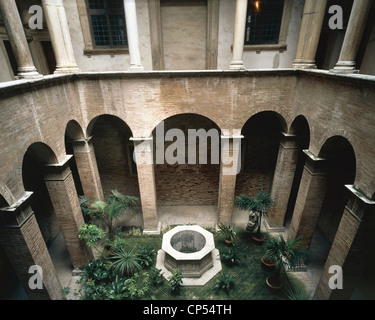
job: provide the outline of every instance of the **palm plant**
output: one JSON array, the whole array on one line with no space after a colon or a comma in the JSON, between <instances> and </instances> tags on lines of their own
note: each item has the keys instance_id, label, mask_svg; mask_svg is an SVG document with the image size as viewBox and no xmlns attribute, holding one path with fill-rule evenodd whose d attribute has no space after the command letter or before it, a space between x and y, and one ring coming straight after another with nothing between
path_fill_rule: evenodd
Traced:
<instances>
[{"instance_id":1,"label":"palm plant","mask_svg":"<svg viewBox=\"0 0 375 320\"><path fill-rule=\"evenodd\" d=\"M87 202L82 203L85 212L86 212L90 215L94 222L107 227L109 240L112 241L114 240L114 230L113 221L121 217L126 214L132 214L134 208L139 201L138 197L131 196L127 196L122 194L116 190L112 190L110 195L105 198L105 200L96 200L90 205L89 210L85 209L84 203L85 205Z\"/></svg>"},{"instance_id":2,"label":"palm plant","mask_svg":"<svg viewBox=\"0 0 375 320\"><path fill-rule=\"evenodd\" d=\"M224 224L220 222L218 224L219 231L218 232L224 236L225 240L227 243L231 243L236 239L237 235L237 234L233 227L229 225Z\"/></svg>"},{"instance_id":3,"label":"palm plant","mask_svg":"<svg viewBox=\"0 0 375 320\"><path fill-rule=\"evenodd\" d=\"M272 258L275 262L275 273L271 276L267 278L267 282L271 284L272 286L277 287L281 286L281 281L280 279L281 271L285 265L291 268L294 268L301 265L309 260L309 251L299 248L302 240L302 236L295 239L291 239L285 240L280 233L279 238L271 237L266 240L264 246L265 252L268 257Z\"/></svg>"},{"instance_id":4,"label":"palm plant","mask_svg":"<svg viewBox=\"0 0 375 320\"><path fill-rule=\"evenodd\" d=\"M117 247L113 250L113 254L112 258L114 261L112 265L113 270L117 273L122 276L131 276L137 270L141 268L140 259L138 254L135 251L134 253L135 247L131 249L127 249L122 246L121 247Z\"/></svg>"},{"instance_id":5,"label":"palm plant","mask_svg":"<svg viewBox=\"0 0 375 320\"><path fill-rule=\"evenodd\" d=\"M247 211L251 213L251 212L255 212L259 217L258 222L256 234L257 238L260 238L261 234L260 229L261 231L262 217L267 216L267 210L273 205L273 201L270 193L263 192L262 190L256 194L254 198L252 198L246 195L240 195L235 198L235 206L241 210Z\"/></svg>"}]
</instances>

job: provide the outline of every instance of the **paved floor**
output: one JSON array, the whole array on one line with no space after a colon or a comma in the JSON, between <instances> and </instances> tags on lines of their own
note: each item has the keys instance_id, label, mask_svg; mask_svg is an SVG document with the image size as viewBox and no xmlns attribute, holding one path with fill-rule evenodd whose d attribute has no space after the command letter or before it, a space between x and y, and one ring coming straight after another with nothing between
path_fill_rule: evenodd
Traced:
<instances>
[{"instance_id":1,"label":"paved floor","mask_svg":"<svg viewBox=\"0 0 375 320\"><path fill-rule=\"evenodd\" d=\"M169 225L188 224L197 224L204 227L214 227L218 219L217 207L213 206L203 206L187 207L162 207L158 208L158 217L163 228ZM321 234L317 231L314 235L310 249L313 254L313 258L308 266L307 271L301 272L293 272L293 275L305 283L308 292L313 294L318 283L322 269L330 247ZM51 255L60 280L63 288L69 286L71 289L71 293L66 299L78 299L73 295L74 289L78 290L79 286L75 283L79 278L73 268L65 245L61 234L54 242L50 248ZM235 209L233 213L233 225L245 228L248 220L248 214L242 211ZM130 218L118 222L122 225L142 226L143 221L142 216L139 212L135 214Z\"/></svg>"}]
</instances>

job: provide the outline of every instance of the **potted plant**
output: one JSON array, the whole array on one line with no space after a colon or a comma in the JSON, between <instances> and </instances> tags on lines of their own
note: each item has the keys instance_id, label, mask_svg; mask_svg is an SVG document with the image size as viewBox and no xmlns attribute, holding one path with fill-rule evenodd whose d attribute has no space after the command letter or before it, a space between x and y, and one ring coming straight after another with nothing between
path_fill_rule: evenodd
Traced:
<instances>
[{"instance_id":1,"label":"potted plant","mask_svg":"<svg viewBox=\"0 0 375 320\"><path fill-rule=\"evenodd\" d=\"M269 287L273 289L278 289L282 287L281 276L281 272L285 264L286 265L291 268L294 268L302 264L307 262L309 258L309 254L307 250L299 248L303 236L301 236L295 239L291 239L285 240L281 234L280 234L278 238L272 237L268 238L264 244L265 252L266 256L274 260L275 262L275 272L271 276L267 277L266 282Z\"/></svg>"},{"instance_id":2,"label":"potted plant","mask_svg":"<svg viewBox=\"0 0 375 320\"><path fill-rule=\"evenodd\" d=\"M247 228L252 234L252 238L257 242L261 243L265 240L265 236L261 232L262 218L267 215L267 211L273 204L270 193L263 192L262 190L256 194L254 198L252 198L246 195L240 195L235 198L235 206L241 210L249 211L249 222Z\"/></svg>"},{"instance_id":3,"label":"potted plant","mask_svg":"<svg viewBox=\"0 0 375 320\"><path fill-rule=\"evenodd\" d=\"M237 236L236 231L235 233L234 227L219 222L218 225L219 230L218 232L224 236L224 240L226 244L231 245L232 245Z\"/></svg>"}]
</instances>

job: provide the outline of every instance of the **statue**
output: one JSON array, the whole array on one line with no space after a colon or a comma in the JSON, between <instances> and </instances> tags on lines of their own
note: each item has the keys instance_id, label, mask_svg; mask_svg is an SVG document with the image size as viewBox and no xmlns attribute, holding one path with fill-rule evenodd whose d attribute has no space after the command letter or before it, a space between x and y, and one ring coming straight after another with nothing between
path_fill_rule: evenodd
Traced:
<instances>
[{"instance_id":1,"label":"statue","mask_svg":"<svg viewBox=\"0 0 375 320\"><path fill-rule=\"evenodd\" d=\"M259 214L257 212L251 211L250 212L249 219L248 223L246 227L246 230L252 233L253 233L256 228L258 227L259 221Z\"/></svg>"}]
</instances>

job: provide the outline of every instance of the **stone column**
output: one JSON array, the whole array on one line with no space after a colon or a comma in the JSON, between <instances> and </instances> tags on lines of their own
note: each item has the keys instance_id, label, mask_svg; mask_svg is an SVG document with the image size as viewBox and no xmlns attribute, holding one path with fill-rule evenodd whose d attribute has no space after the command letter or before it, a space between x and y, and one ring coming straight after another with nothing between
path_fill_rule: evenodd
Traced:
<instances>
[{"instance_id":1,"label":"stone column","mask_svg":"<svg viewBox=\"0 0 375 320\"><path fill-rule=\"evenodd\" d=\"M18 74L14 76L19 79L38 78L44 77L38 73L35 67L28 44L26 38L22 23L17 7L15 0L9 0L7 1L0 1L0 12L3 19L4 24L12 49L14 55L18 66Z\"/></svg>"},{"instance_id":2,"label":"stone column","mask_svg":"<svg viewBox=\"0 0 375 320\"><path fill-rule=\"evenodd\" d=\"M62 288L55 269L36 219L29 202L32 192L26 192L22 198L17 201L14 205L6 208L0 208L0 243L12 266L22 284L25 292L30 300L60 300L64 298L61 292ZM40 266L42 271L41 276L43 284L42 289L37 289L30 288L29 281L31 277L36 275L35 270L29 273L30 266Z\"/></svg>"},{"instance_id":3,"label":"stone column","mask_svg":"<svg viewBox=\"0 0 375 320\"><path fill-rule=\"evenodd\" d=\"M143 67L141 63L141 58L139 46L139 39L136 8L135 0L124 0L124 5L126 24L128 44L129 50L130 62L129 71L142 71Z\"/></svg>"},{"instance_id":4,"label":"stone column","mask_svg":"<svg viewBox=\"0 0 375 320\"><path fill-rule=\"evenodd\" d=\"M74 156L83 190L85 196L89 197L92 199L104 200L104 196L101 182L96 159L93 145L91 141L92 137L87 138L89 139L75 140L71 141L73 148Z\"/></svg>"},{"instance_id":5,"label":"stone column","mask_svg":"<svg viewBox=\"0 0 375 320\"><path fill-rule=\"evenodd\" d=\"M350 198L346 206L339 226L334 239L319 282L315 293L318 299L327 300L349 300L352 296L367 262L368 253L373 252L374 236L374 226L375 202L369 199L359 191L355 189L351 184L347 186L351 194ZM332 290L329 285L329 280L333 275L329 270L331 266L338 266L342 268L343 283L343 288Z\"/></svg>"},{"instance_id":6,"label":"stone column","mask_svg":"<svg viewBox=\"0 0 375 320\"><path fill-rule=\"evenodd\" d=\"M289 232L289 238L294 239L300 236L304 236L301 245L302 248L308 249L310 245L317 221L320 214L327 188L327 178L326 180L327 163L326 159L316 157L308 151L304 150L307 156L305 165L301 180L300 186L292 219Z\"/></svg>"},{"instance_id":7,"label":"stone column","mask_svg":"<svg viewBox=\"0 0 375 320\"><path fill-rule=\"evenodd\" d=\"M339 59L335 67L332 71L338 73L359 73L359 70L356 70L356 59L358 51L367 20L368 13L369 13L372 2L371 0L354 0L352 9L346 32Z\"/></svg>"},{"instance_id":8,"label":"stone column","mask_svg":"<svg viewBox=\"0 0 375 320\"><path fill-rule=\"evenodd\" d=\"M72 174L69 165L69 161L72 157L71 155L66 158L64 162L57 164L49 164L44 167L44 178L49 194L54 209L72 262L75 269L85 266L93 257L91 249L85 246L85 244L78 238L79 234L79 229L84 223L83 215L80 206Z\"/></svg>"},{"instance_id":9,"label":"stone column","mask_svg":"<svg viewBox=\"0 0 375 320\"><path fill-rule=\"evenodd\" d=\"M160 234L160 226L157 215L157 201L155 179L153 155L153 137L148 138L130 138L130 140L134 142L134 152L138 178L140 194L142 209L144 229L145 234Z\"/></svg>"},{"instance_id":10,"label":"stone column","mask_svg":"<svg viewBox=\"0 0 375 320\"><path fill-rule=\"evenodd\" d=\"M223 223L230 224L232 221L232 217L234 202L236 182L236 178L241 168L241 142L244 136L238 135L235 136L223 135L221 137L221 155L220 170L219 193L218 205L219 215L219 221Z\"/></svg>"},{"instance_id":11,"label":"stone column","mask_svg":"<svg viewBox=\"0 0 375 320\"><path fill-rule=\"evenodd\" d=\"M236 9L235 22L234 33L233 50L232 61L230 65L230 70L245 70L243 59L243 55L245 36L246 23L247 11L248 0L236 0Z\"/></svg>"},{"instance_id":12,"label":"stone column","mask_svg":"<svg viewBox=\"0 0 375 320\"><path fill-rule=\"evenodd\" d=\"M301 24L299 39L296 56L296 58L293 64L293 68L316 68L315 60L320 37L325 15L326 12L327 0L306 0Z\"/></svg>"},{"instance_id":13,"label":"stone column","mask_svg":"<svg viewBox=\"0 0 375 320\"><path fill-rule=\"evenodd\" d=\"M280 144L278 157L275 170L271 192L271 197L274 202L274 206L269 209L266 224L268 232L279 232L284 231L284 222L295 174L300 150L300 141L298 136L289 134L282 133L281 143Z\"/></svg>"},{"instance_id":14,"label":"stone column","mask_svg":"<svg viewBox=\"0 0 375 320\"><path fill-rule=\"evenodd\" d=\"M42 3L49 31L53 48L57 63L55 73L76 73L80 71L76 63L69 27L65 10L62 0L42 0Z\"/></svg>"}]
</instances>

